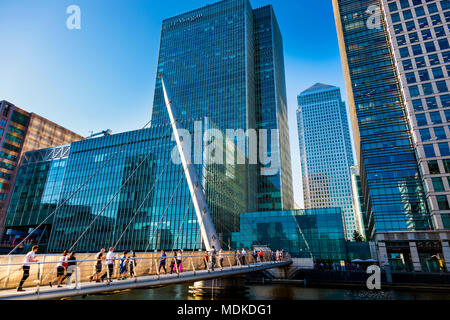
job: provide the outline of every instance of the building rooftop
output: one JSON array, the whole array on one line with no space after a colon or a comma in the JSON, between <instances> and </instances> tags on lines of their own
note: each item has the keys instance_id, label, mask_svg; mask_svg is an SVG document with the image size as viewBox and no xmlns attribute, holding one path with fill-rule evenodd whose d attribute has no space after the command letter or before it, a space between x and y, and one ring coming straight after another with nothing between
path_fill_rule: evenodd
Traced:
<instances>
[{"instance_id":1,"label":"building rooftop","mask_svg":"<svg viewBox=\"0 0 450 320\"><path fill-rule=\"evenodd\" d=\"M338 87L326 84L320 83L316 83L316 84L300 93L300 96L305 95L316 93L324 91L339 89Z\"/></svg>"}]
</instances>

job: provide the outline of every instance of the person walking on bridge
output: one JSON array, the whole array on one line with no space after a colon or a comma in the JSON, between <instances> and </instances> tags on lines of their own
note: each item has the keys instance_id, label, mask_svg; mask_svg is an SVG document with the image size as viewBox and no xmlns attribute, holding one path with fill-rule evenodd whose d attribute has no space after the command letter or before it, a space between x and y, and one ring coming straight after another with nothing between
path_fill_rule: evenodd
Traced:
<instances>
[{"instance_id":1,"label":"person walking on bridge","mask_svg":"<svg viewBox=\"0 0 450 320\"><path fill-rule=\"evenodd\" d=\"M247 250L246 252L245 248L242 248L241 254L242 256L242 265L245 265L246 264L246 260Z\"/></svg>"},{"instance_id":2,"label":"person walking on bridge","mask_svg":"<svg viewBox=\"0 0 450 320\"><path fill-rule=\"evenodd\" d=\"M257 262L257 258L258 254L256 249L255 247L252 254L255 265Z\"/></svg>"},{"instance_id":3,"label":"person walking on bridge","mask_svg":"<svg viewBox=\"0 0 450 320\"><path fill-rule=\"evenodd\" d=\"M120 260L119 271L119 280L126 280L127 278L128 269L129 259L127 256L128 252L127 251L123 251L123 255Z\"/></svg>"},{"instance_id":4,"label":"person walking on bridge","mask_svg":"<svg viewBox=\"0 0 450 320\"><path fill-rule=\"evenodd\" d=\"M216 262L216 251L215 246L212 246L211 251L210 249L211 263L211 268L214 273L214 269Z\"/></svg>"},{"instance_id":5,"label":"person walking on bridge","mask_svg":"<svg viewBox=\"0 0 450 320\"><path fill-rule=\"evenodd\" d=\"M130 256L129 259L129 271L130 277L132 277L136 278L135 270L137 266L136 257L135 251L132 251Z\"/></svg>"},{"instance_id":6,"label":"person walking on bridge","mask_svg":"<svg viewBox=\"0 0 450 320\"><path fill-rule=\"evenodd\" d=\"M223 268L224 252L222 248L219 252L219 263L220 269L222 272Z\"/></svg>"},{"instance_id":7,"label":"person walking on bridge","mask_svg":"<svg viewBox=\"0 0 450 320\"><path fill-rule=\"evenodd\" d=\"M95 266L95 273L89 277L90 281L92 281L94 277L96 278L96 282L100 282L100 277L102 270L102 260L105 259L104 254L106 250L103 247L100 252L98 252L96 256L96 261L97 259ZM103 275L102 278L103 280Z\"/></svg>"},{"instance_id":8,"label":"person walking on bridge","mask_svg":"<svg viewBox=\"0 0 450 320\"><path fill-rule=\"evenodd\" d=\"M166 265L167 256L164 249L161 252L159 264L158 273L160 273L161 267L164 271L166 275L167 274Z\"/></svg>"},{"instance_id":9,"label":"person walking on bridge","mask_svg":"<svg viewBox=\"0 0 450 320\"><path fill-rule=\"evenodd\" d=\"M23 275L18 288L17 287L17 291L24 291L23 286L24 282L28 279L30 270L30 263L37 262L39 261L35 258L35 257L38 250L38 246L33 246L31 251L26 254L22 268L23 270Z\"/></svg>"},{"instance_id":10,"label":"person walking on bridge","mask_svg":"<svg viewBox=\"0 0 450 320\"><path fill-rule=\"evenodd\" d=\"M57 268L57 276L55 280L49 282L50 287L54 286L53 285L53 283L57 283L57 286L62 288L61 283L65 273L65 271L68 266L68 250L64 250L58 261Z\"/></svg>"},{"instance_id":11,"label":"person walking on bridge","mask_svg":"<svg viewBox=\"0 0 450 320\"><path fill-rule=\"evenodd\" d=\"M62 284L65 280L65 279L69 278L68 281L67 285L71 284L72 282L72 276L75 271L76 273L76 264L77 266L76 260L76 256L75 258L76 252L71 252L67 260L68 262L67 272L66 273L64 277L62 278L61 282Z\"/></svg>"},{"instance_id":12,"label":"person walking on bridge","mask_svg":"<svg viewBox=\"0 0 450 320\"><path fill-rule=\"evenodd\" d=\"M181 272L183 271L182 258L182 251L180 250L178 250L176 258L176 263L175 268L177 268L173 271Z\"/></svg>"},{"instance_id":13,"label":"person walking on bridge","mask_svg":"<svg viewBox=\"0 0 450 320\"><path fill-rule=\"evenodd\" d=\"M264 259L264 254L262 250L260 250L258 255L258 259L260 263L262 263Z\"/></svg>"},{"instance_id":14,"label":"person walking on bridge","mask_svg":"<svg viewBox=\"0 0 450 320\"><path fill-rule=\"evenodd\" d=\"M113 247L110 247L108 252L106 256L107 263L108 269L107 268L108 276L108 284L112 282L112 279L114 271L115 256Z\"/></svg>"}]
</instances>

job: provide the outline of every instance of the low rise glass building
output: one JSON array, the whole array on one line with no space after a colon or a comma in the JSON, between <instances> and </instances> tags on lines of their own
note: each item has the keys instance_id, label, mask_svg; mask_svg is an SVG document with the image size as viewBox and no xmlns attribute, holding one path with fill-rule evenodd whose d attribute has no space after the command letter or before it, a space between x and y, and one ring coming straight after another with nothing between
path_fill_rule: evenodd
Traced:
<instances>
[{"instance_id":1,"label":"low rise glass building","mask_svg":"<svg viewBox=\"0 0 450 320\"><path fill-rule=\"evenodd\" d=\"M299 210L244 213L240 215L240 225L241 229L239 233L235 233L232 238L233 242L232 246L238 248L251 248L254 246L265 245L269 246L272 250L285 250L294 257L307 258L312 258L316 261L336 261L347 260L347 250L342 217L342 213L340 208L321 208L319 209L305 209Z\"/></svg>"},{"instance_id":2,"label":"low rise glass building","mask_svg":"<svg viewBox=\"0 0 450 320\"><path fill-rule=\"evenodd\" d=\"M76 242L75 250L86 252L96 251L103 247L116 246L116 250L169 250L181 248L188 250L200 248L199 227L182 166L176 162L173 156L177 152L170 125L159 125L151 128L76 142L70 145L28 153L19 170L19 177L14 190L6 221L6 227L10 236L25 235L39 224L58 207L56 213L48 219L36 234L43 237L35 237L35 241L47 242L45 231L48 236L48 252L58 252L69 248ZM246 165L212 164L203 160L203 164L195 165L203 186L216 230L225 242L228 234L239 230L239 213L247 211L247 191L244 177ZM194 128L193 122L184 122L185 128ZM203 122L204 128L211 128L210 124Z\"/></svg>"}]
</instances>

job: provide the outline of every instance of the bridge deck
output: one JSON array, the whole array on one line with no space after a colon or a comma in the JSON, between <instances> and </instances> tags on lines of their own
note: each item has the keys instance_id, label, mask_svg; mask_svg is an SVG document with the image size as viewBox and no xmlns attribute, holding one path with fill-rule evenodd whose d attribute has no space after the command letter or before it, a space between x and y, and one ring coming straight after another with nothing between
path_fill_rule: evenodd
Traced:
<instances>
[{"instance_id":1,"label":"bridge deck","mask_svg":"<svg viewBox=\"0 0 450 320\"><path fill-rule=\"evenodd\" d=\"M242 266L226 267L221 271L218 267L214 272L206 270L200 270L195 272L189 271L178 274L172 274L157 276L158 275L141 276L136 279L118 280L113 280L108 286L105 281L104 283L88 282L80 282L77 289L74 284L69 286L64 285L60 288L47 286L40 286L38 291L37 287L27 288L25 292L18 292L14 289L0 291L0 300L32 300L59 299L67 297L108 292L131 289L154 287L219 278L235 276L258 271L290 265L291 261L284 261L282 262L267 262L255 264L250 264Z\"/></svg>"}]
</instances>

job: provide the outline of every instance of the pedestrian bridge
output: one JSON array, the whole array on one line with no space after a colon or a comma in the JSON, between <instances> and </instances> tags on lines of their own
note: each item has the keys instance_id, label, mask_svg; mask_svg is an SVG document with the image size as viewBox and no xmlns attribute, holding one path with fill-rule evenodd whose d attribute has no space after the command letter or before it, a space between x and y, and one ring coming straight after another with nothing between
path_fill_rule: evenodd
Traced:
<instances>
[{"instance_id":1,"label":"pedestrian bridge","mask_svg":"<svg viewBox=\"0 0 450 320\"><path fill-rule=\"evenodd\" d=\"M274 262L269 252L256 262L250 254L246 256L245 260L239 259L235 252L225 252L222 269L219 264L219 258L213 272L211 264L206 262L206 252L191 252L183 254L182 269L177 271L174 267L170 273L170 265L174 255L168 254L166 266L168 273L159 272L159 253L137 254L135 273L136 277L118 280L119 260L114 262L113 282L90 282L89 277L95 273L95 265L97 261L94 254L78 254L76 271L60 288L54 284L51 288L49 282L56 280L56 267L60 255L37 255L38 263L31 263L30 276L25 283L23 292L17 292L17 287L22 276L22 264L24 257L19 255L0 256L0 300L33 300L58 299L83 295L94 294L133 289L158 287L162 286L243 275L254 272L289 266L292 262L291 258L287 256ZM103 262L102 275L107 271L106 262Z\"/></svg>"}]
</instances>

